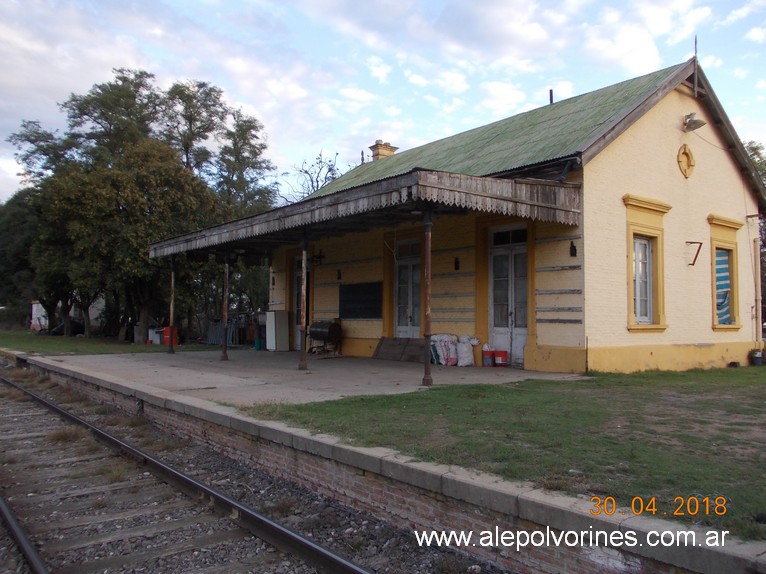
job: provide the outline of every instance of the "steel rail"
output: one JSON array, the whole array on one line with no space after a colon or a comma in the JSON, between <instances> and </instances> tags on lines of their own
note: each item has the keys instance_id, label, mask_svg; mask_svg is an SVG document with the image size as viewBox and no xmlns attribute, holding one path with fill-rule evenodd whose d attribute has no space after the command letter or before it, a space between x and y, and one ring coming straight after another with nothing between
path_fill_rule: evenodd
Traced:
<instances>
[{"instance_id":1,"label":"steel rail","mask_svg":"<svg viewBox=\"0 0 766 574\"><path fill-rule=\"evenodd\" d=\"M42 397L1 376L0 381L21 391L60 416L72 422L85 427L99 440L131 457L167 482L172 483L193 498L209 499L217 509L228 514L237 522L263 540L291 555L300 557L323 572L331 574L371 574L370 572L295 532L277 523L247 506L173 468L151 455L119 439Z\"/></svg>"},{"instance_id":2,"label":"steel rail","mask_svg":"<svg viewBox=\"0 0 766 574\"><path fill-rule=\"evenodd\" d=\"M11 509L6 502L4 498L0 497L0 514L9 534L16 544L19 550L25 558L30 569L35 574L48 574L49 571L25 529L20 525Z\"/></svg>"}]
</instances>

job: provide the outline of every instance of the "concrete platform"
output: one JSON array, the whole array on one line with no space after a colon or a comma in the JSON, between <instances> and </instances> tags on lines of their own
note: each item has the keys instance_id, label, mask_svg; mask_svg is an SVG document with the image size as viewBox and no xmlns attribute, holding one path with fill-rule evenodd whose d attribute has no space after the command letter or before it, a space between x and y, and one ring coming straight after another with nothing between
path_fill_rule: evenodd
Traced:
<instances>
[{"instance_id":1,"label":"concrete platform","mask_svg":"<svg viewBox=\"0 0 766 574\"><path fill-rule=\"evenodd\" d=\"M299 353L259 351L248 348L228 349L229 360L221 361L221 350L167 353L141 353L110 355L75 355L53 356L35 359L89 375L122 381L126 385L136 384L210 401L221 401L238 406L259 403L303 403L338 399L347 396L408 393L422 391L423 364L359 358L309 355L306 370L298 370ZM434 386L456 384L499 384L530 379L578 379L579 375L531 372L511 368L451 367L433 365Z\"/></svg>"},{"instance_id":2,"label":"concrete platform","mask_svg":"<svg viewBox=\"0 0 766 574\"><path fill-rule=\"evenodd\" d=\"M231 433L240 433L261 444L258 453L266 452L265 444L273 444L278 457L284 455L282 448L290 448L292 454L269 468L273 471L281 468L294 479L309 467L315 473L325 459L333 461L332 469L351 468L344 479L321 483L323 488L338 485L345 497L353 491L346 480L362 480L366 497L370 486L384 480L413 489L412 493L425 493L419 505L405 498L406 511L468 503L472 510L468 513L460 506L449 516L448 527L459 530L461 517L469 517L464 529L479 528L480 515L487 517L486 530L505 517L522 528L579 532L592 530L633 532L640 542L637 547L617 549L597 546L551 548L551 556L562 558L559 571L583 571L616 574L655 570L658 560L667 571L681 570L706 574L766 574L766 541L742 542L734 539L724 547L667 547L645 544L652 532L688 530L679 524L623 512L614 516L593 516L589 498L539 490L530 484L509 482L496 476L452 466L417 461L384 447L366 448L347 445L334 436L318 435L277 422L255 420L228 406L270 402L301 403L336 399L347 396L417 392L427 390L422 385L423 365L347 357L310 357L305 372L298 369L299 354L294 352L274 353L241 348L228 350L228 361L221 361L221 351L162 353L129 353L117 355L67 356L31 356L0 349L0 355L21 357L34 367L141 400L165 412L192 417L207 433L214 425L223 429L222 440L231 440ZM527 380L578 380L578 375L531 372L505 368L433 366L434 387L453 384L499 384ZM384 508L396 502L386 494Z\"/></svg>"}]
</instances>

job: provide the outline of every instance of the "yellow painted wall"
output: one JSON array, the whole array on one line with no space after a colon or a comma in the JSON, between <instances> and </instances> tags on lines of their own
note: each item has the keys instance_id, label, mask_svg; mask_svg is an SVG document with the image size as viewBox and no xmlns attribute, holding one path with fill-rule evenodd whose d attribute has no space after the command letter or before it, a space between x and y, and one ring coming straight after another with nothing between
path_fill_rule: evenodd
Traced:
<instances>
[{"instance_id":1,"label":"yellow painted wall","mask_svg":"<svg viewBox=\"0 0 766 574\"><path fill-rule=\"evenodd\" d=\"M364 233L324 239L312 243L309 247L309 258L321 250L324 257L323 262L311 266L310 310L309 321L335 319L339 314L339 284L383 281L383 317L379 320L363 320L345 319L341 321L344 336L343 354L357 356L372 356L381 336L394 336L393 310L395 270L394 249L398 241L422 240L423 226L416 223L374 230ZM487 338L487 304L488 290L486 272L477 271L480 265L486 265L486 254L477 257L477 237L484 237L480 249L487 250L486 235L489 223L494 226L519 221L513 218L471 215L434 217L432 239L432 334L448 333L456 335L478 336L483 343ZM295 258L300 256L299 248L282 248L274 251L270 309L292 309ZM480 346L475 349L475 361L480 365ZM424 259L421 252L421 271Z\"/></svg>"},{"instance_id":2,"label":"yellow painted wall","mask_svg":"<svg viewBox=\"0 0 766 574\"><path fill-rule=\"evenodd\" d=\"M726 144L716 131L713 120L686 90L677 90L668 95L584 168L583 229L587 262L584 268L585 320L589 367L596 370L627 371L654 368L666 369L724 365L731 361L744 361L748 350L755 345L756 333L754 315L755 281L752 240L757 237L757 220L746 216L758 213L756 202L726 150ZM642 332L628 330L628 313L631 303L628 299L629 266L626 227L626 207L622 198L627 194L670 205L670 210L662 216L664 257L664 295L666 328L659 331ZM707 219L710 213L744 223L737 235L739 265L738 280L740 288L739 329L716 332L712 327L711 227ZM677 162L678 150L684 143L692 149L696 164L690 178L684 177ZM682 118L691 111L709 123L698 131L686 133L682 129ZM703 242L696 265L690 265L697 247L686 242Z\"/></svg>"},{"instance_id":3,"label":"yellow painted wall","mask_svg":"<svg viewBox=\"0 0 766 574\"><path fill-rule=\"evenodd\" d=\"M585 342L583 320L584 314L583 247L582 234L579 228L546 223L538 223L530 226L534 231L530 238L530 302L530 315L528 339L525 350L524 367L528 370L559 372L583 372L585 368ZM577 255L572 255L572 245Z\"/></svg>"},{"instance_id":4,"label":"yellow painted wall","mask_svg":"<svg viewBox=\"0 0 766 574\"><path fill-rule=\"evenodd\" d=\"M756 279L753 241L757 236L756 202L717 132L713 121L686 89L670 93L582 169L569 175L583 185L582 221L578 228L527 220L529 265L529 324L524 368L539 371L582 372L586 370L623 371L724 366L731 362L747 363L747 352L757 345L754 309ZM422 224L412 223L341 237L324 239L309 246L312 253L323 252L325 259L312 269L310 320L335 318L339 314L338 291L340 283L383 281L383 317L379 320L343 320L344 355L372 356L380 336L394 336L394 249L398 241L422 238ZM522 220L494 215L474 214L434 218L432 251L432 332L476 336L483 343L488 340L488 306L489 230ZM630 321L629 283L631 274L626 196L670 209L655 211L646 221L662 223L664 315L662 328L638 329ZM737 328L713 329L710 215L744 224L735 232L738 263L739 311ZM292 259L301 252L295 248L275 252L270 308L288 308L292 295ZM678 149L685 144L691 149L695 159L694 171L687 179L678 167ZM694 133L682 131L682 118L692 111L709 124ZM686 242L703 242L695 265L690 265L697 248ZM481 364L479 346L475 350L475 363ZM634 212L632 220L644 220Z\"/></svg>"}]
</instances>

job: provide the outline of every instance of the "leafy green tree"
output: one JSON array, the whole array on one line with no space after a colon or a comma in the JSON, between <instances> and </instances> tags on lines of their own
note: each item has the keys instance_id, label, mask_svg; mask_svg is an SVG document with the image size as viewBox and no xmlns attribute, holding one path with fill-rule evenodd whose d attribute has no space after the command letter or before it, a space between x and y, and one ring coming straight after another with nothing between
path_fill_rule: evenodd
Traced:
<instances>
[{"instance_id":1,"label":"leafy green tree","mask_svg":"<svg viewBox=\"0 0 766 574\"><path fill-rule=\"evenodd\" d=\"M60 318L64 326L64 335L71 335L70 311L72 307L74 287L68 273L72 250L66 227L58 221L51 221L47 218L55 206L50 204L50 200L67 181L67 177L51 176L41 181L40 192L34 196L34 203L40 225L36 228L36 236L30 248L30 262L34 272L33 288L35 297L42 305L48 318L48 326L50 330L57 326L59 319L57 311L61 314Z\"/></svg>"},{"instance_id":2,"label":"leafy green tree","mask_svg":"<svg viewBox=\"0 0 766 574\"><path fill-rule=\"evenodd\" d=\"M766 222L762 213L759 219L760 231L761 255L761 281L762 321L766 321ZM764 184L766 185L766 151L763 144L755 141L748 141L743 143Z\"/></svg>"},{"instance_id":3,"label":"leafy green tree","mask_svg":"<svg viewBox=\"0 0 766 574\"><path fill-rule=\"evenodd\" d=\"M162 134L166 141L180 152L184 166L195 171L199 174L203 173L213 158L213 152L202 144L223 129L228 110L223 100L223 93L221 89L201 81L176 82L167 92L163 120L165 124Z\"/></svg>"},{"instance_id":4,"label":"leafy green tree","mask_svg":"<svg viewBox=\"0 0 766 574\"><path fill-rule=\"evenodd\" d=\"M225 219L238 218L259 213L273 208L275 204L276 191L273 185L264 184L267 173L273 170L275 166L263 156L267 146L261 137L263 126L255 117L245 115L241 110L232 110L229 124L222 132L222 144L215 164L214 187L221 201Z\"/></svg>"},{"instance_id":5,"label":"leafy green tree","mask_svg":"<svg viewBox=\"0 0 766 574\"><path fill-rule=\"evenodd\" d=\"M743 142L746 150L765 184L766 184L766 151L762 143L754 141L746 141L748 142Z\"/></svg>"},{"instance_id":6,"label":"leafy green tree","mask_svg":"<svg viewBox=\"0 0 766 574\"><path fill-rule=\"evenodd\" d=\"M77 145L76 137L63 137L42 128L39 122L24 120L21 125L21 129L7 138L9 142L19 149L16 158L23 168L22 175L25 182L31 186L38 184L42 179L50 175L61 165L70 160Z\"/></svg>"},{"instance_id":7,"label":"leafy green tree","mask_svg":"<svg viewBox=\"0 0 766 574\"><path fill-rule=\"evenodd\" d=\"M113 158L123 153L127 146L154 135L154 127L161 117L163 99L160 91L153 84L154 75L144 71L119 68L114 70L115 77L113 81L95 85L86 95L72 95L61 107L67 114L70 137L79 140L78 150L84 162L110 164Z\"/></svg>"},{"instance_id":8,"label":"leafy green tree","mask_svg":"<svg viewBox=\"0 0 766 574\"><path fill-rule=\"evenodd\" d=\"M148 259L149 243L207 224L215 208L214 196L204 183L178 161L176 152L162 141L146 139L126 148L111 166L98 166L91 170L70 175L68 185L60 188L55 199L55 209L66 223L67 234L72 246L69 273L73 279L78 278L77 289L90 297L116 287L124 292L141 327L142 340L146 340L153 304L159 299L161 274L168 262Z\"/></svg>"},{"instance_id":9,"label":"leafy green tree","mask_svg":"<svg viewBox=\"0 0 766 574\"><path fill-rule=\"evenodd\" d=\"M20 150L16 157L24 167L30 197L28 214L37 230L29 236L27 263L13 250L14 261L25 268L35 295L45 306L51 316L58 303L66 315L73 303L85 311L99 295L107 298L107 315L114 321L138 318L145 339L150 317L165 315L169 261L148 259L149 243L221 221L221 217L242 217L274 206L274 188L261 182L272 166L264 156L266 145L261 135L263 127L256 119L224 106L221 90L204 82L178 82L165 92L155 87L153 75L142 70L115 69L113 80L95 85L84 95L72 95L60 107L67 115L68 129L62 134L45 130L38 122L27 121L8 139ZM18 203L0 211L0 219L25 205L20 198ZM5 269L17 273L23 272L7 265Z\"/></svg>"},{"instance_id":10,"label":"leafy green tree","mask_svg":"<svg viewBox=\"0 0 766 574\"><path fill-rule=\"evenodd\" d=\"M30 249L37 235L38 218L33 205L36 189L26 188L19 191L3 204L0 204L0 275L4 280L0 282L0 305L6 306L8 314L13 317L13 323L21 324L29 317L29 304L34 298L34 273L30 260Z\"/></svg>"}]
</instances>

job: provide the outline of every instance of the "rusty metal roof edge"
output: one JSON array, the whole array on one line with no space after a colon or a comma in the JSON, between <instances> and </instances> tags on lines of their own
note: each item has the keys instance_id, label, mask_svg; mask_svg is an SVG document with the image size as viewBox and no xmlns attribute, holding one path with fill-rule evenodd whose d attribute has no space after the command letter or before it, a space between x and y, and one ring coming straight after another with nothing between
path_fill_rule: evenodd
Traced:
<instances>
[{"instance_id":1,"label":"rusty metal roof edge","mask_svg":"<svg viewBox=\"0 0 766 574\"><path fill-rule=\"evenodd\" d=\"M370 212L418 198L418 186L430 186L426 179L429 174L453 175L474 180L491 180L496 184L506 182L511 185L516 181L527 183L572 188L579 188L579 184L572 184L526 178L516 180L468 176L433 170L414 169L403 175L399 175L358 187L324 196L314 197L260 214L188 233L151 244L149 248L149 258L156 258L184 252L221 246L241 240L275 233L341 218ZM486 208L476 204L470 208L482 211L507 213L502 204L512 205L524 203L517 198L507 197L461 189L460 194L493 202ZM568 211L579 214L579 210L562 209L557 210L563 212ZM545 209L555 209L549 206L539 206Z\"/></svg>"}]
</instances>

